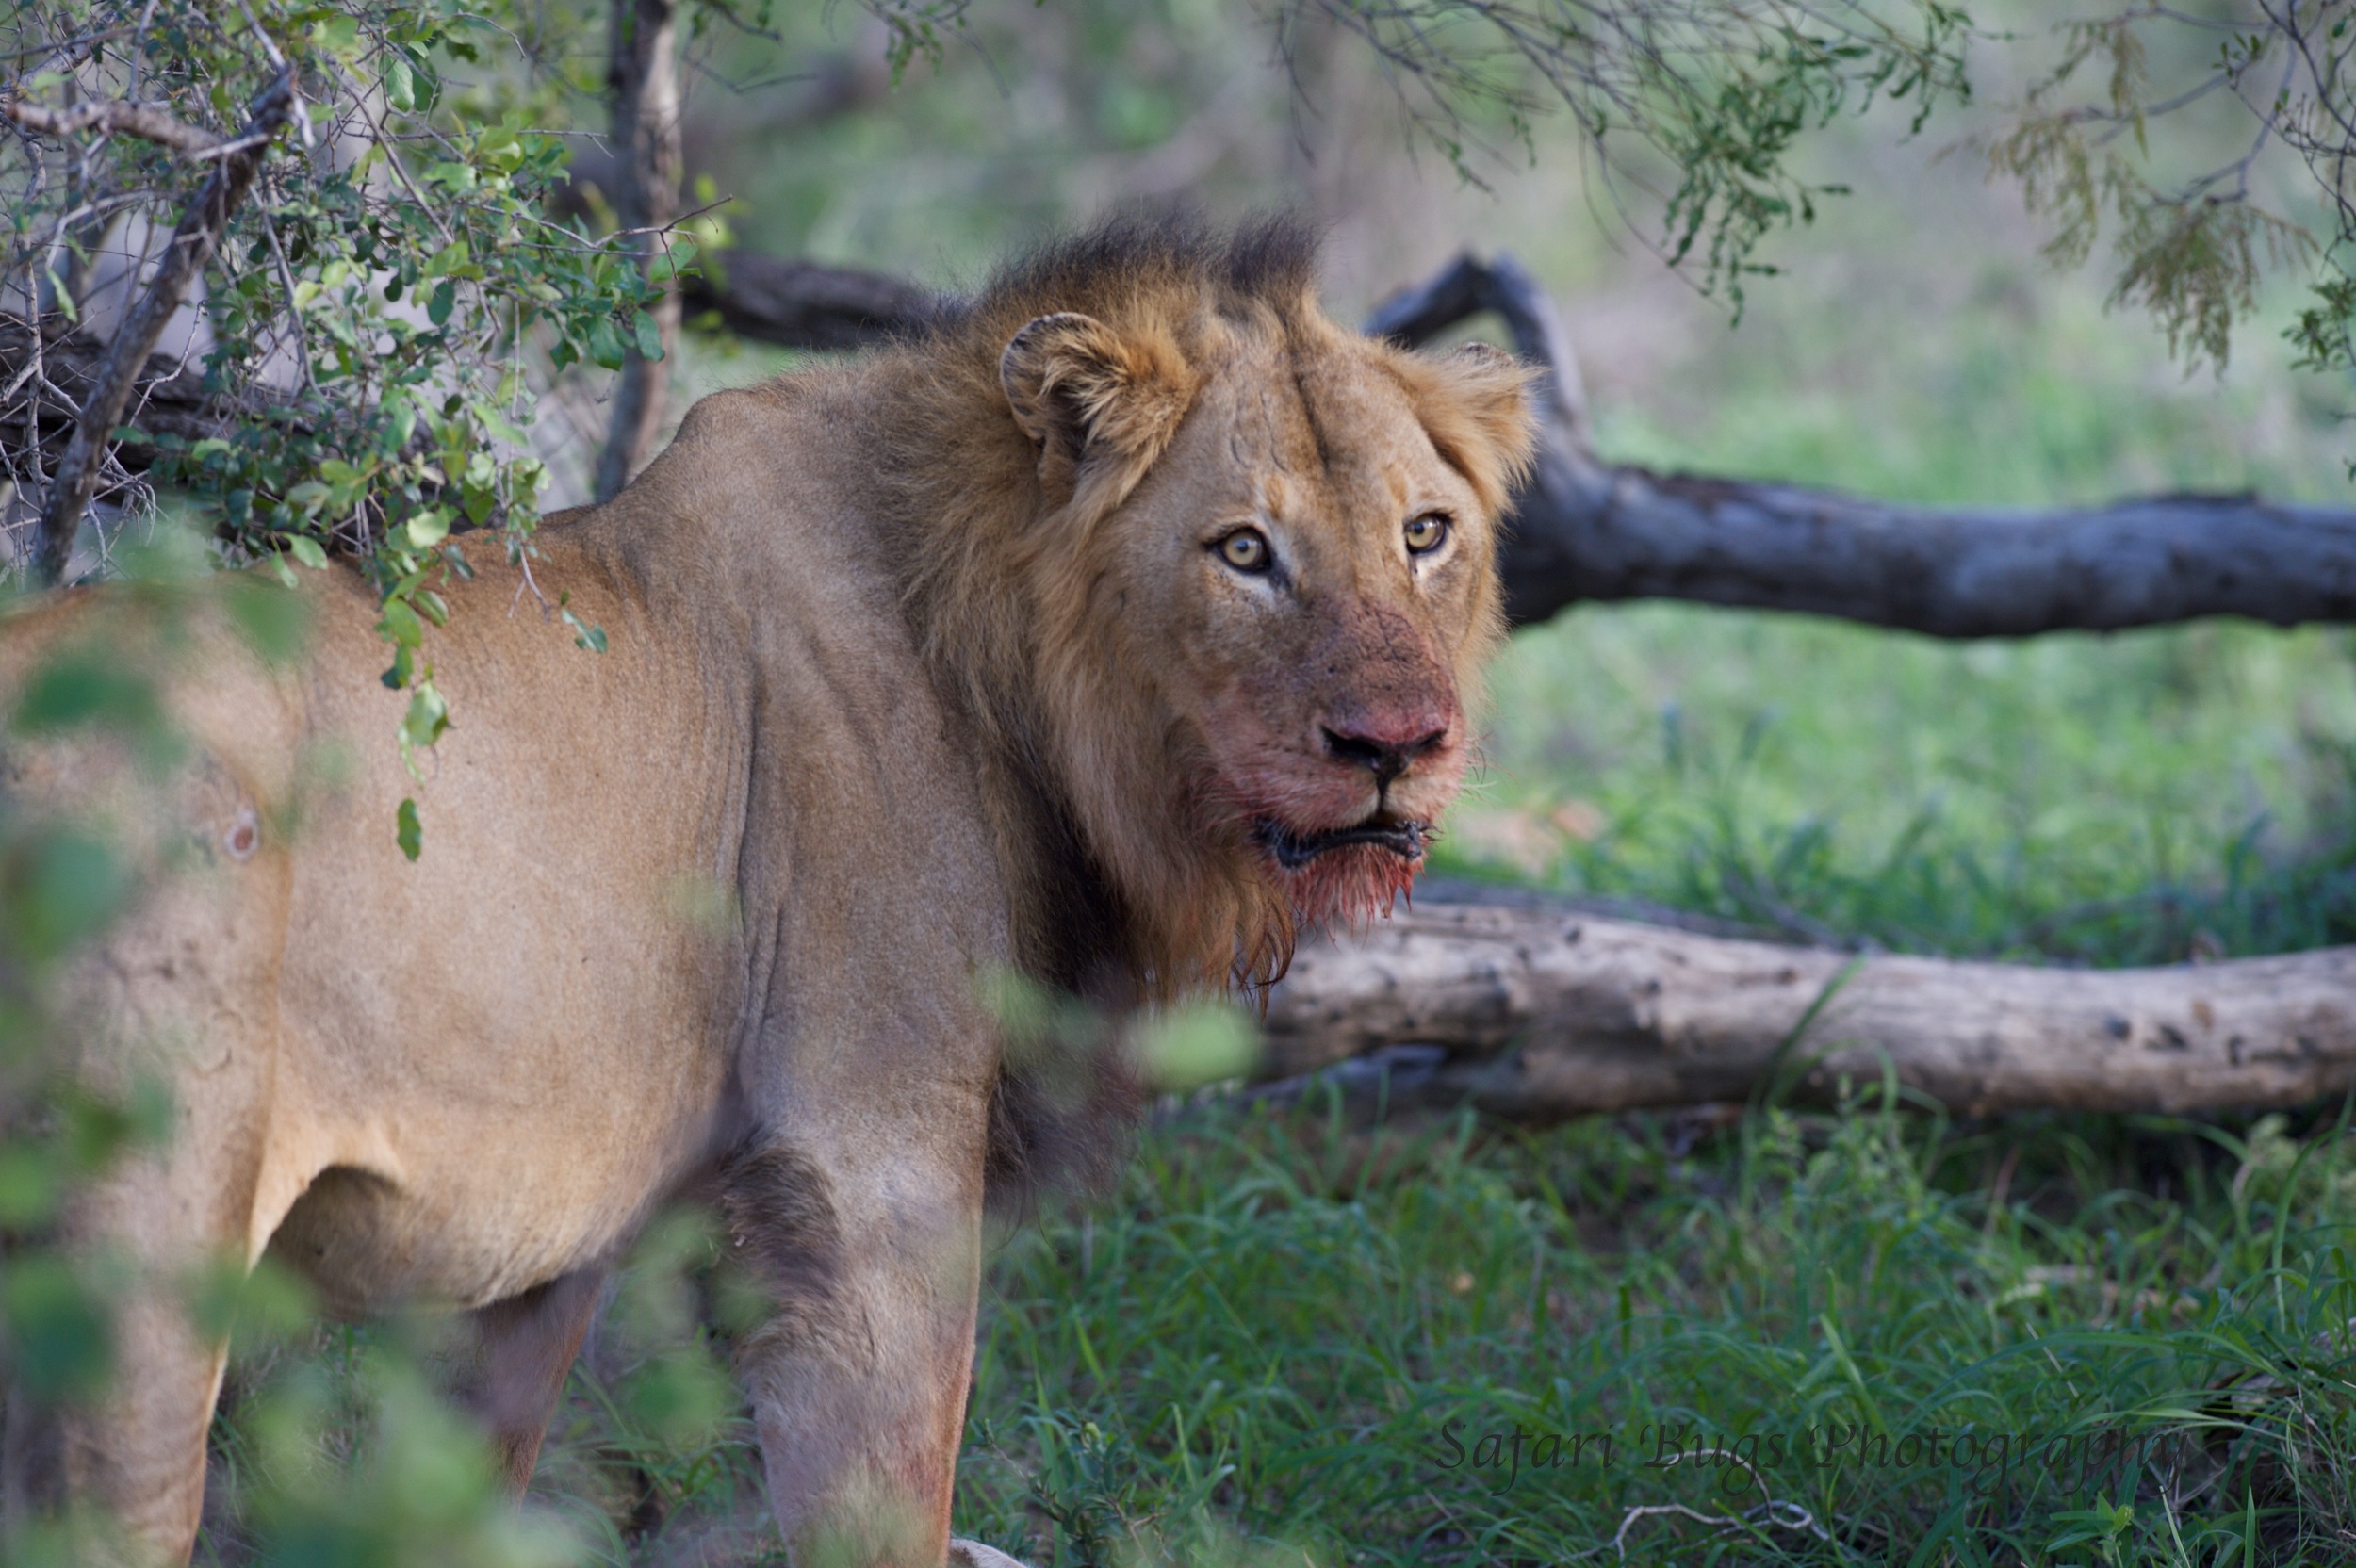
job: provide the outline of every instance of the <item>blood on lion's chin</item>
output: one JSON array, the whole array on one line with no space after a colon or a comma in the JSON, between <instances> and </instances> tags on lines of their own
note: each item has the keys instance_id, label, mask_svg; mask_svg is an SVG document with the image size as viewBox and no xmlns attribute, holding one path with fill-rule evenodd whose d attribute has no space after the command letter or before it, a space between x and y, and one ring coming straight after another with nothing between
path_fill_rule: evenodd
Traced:
<instances>
[{"instance_id":1,"label":"blood on lion's chin","mask_svg":"<svg viewBox=\"0 0 2356 1568\"><path fill-rule=\"evenodd\" d=\"M1412 896L1413 882L1424 862L1421 856L1411 858L1387 846L1361 842L1326 849L1297 869L1285 869L1270 855L1264 859L1270 875L1287 894L1299 922L1309 928L1361 930L1376 919L1388 917L1400 898Z\"/></svg>"}]
</instances>

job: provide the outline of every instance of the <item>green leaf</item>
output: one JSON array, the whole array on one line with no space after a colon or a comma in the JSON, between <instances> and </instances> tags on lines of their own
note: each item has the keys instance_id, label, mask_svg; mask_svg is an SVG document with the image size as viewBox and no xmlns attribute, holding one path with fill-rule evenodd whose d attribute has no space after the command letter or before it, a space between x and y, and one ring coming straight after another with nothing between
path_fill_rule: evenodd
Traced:
<instances>
[{"instance_id":1,"label":"green leaf","mask_svg":"<svg viewBox=\"0 0 2356 1568\"><path fill-rule=\"evenodd\" d=\"M77 1276L66 1261L53 1255L36 1254L12 1261L6 1279L5 1303L10 1350L10 1373L26 1394L44 1399L86 1398L102 1391L113 1365L111 1325L98 1294Z\"/></svg>"},{"instance_id":2,"label":"green leaf","mask_svg":"<svg viewBox=\"0 0 2356 1568\"><path fill-rule=\"evenodd\" d=\"M437 285L429 296L427 312L430 322L436 327L444 325L453 311L455 300L455 281L446 278Z\"/></svg>"},{"instance_id":3,"label":"green leaf","mask_svg":"<svg viewBox=\"0 0 2356 1568\"><path fill-rule=\"evenodd\" d=\"M324 568L329 562L322 547L315 540L305 535L291 535L286 537L286 548L301 564L315 570Z\"/></svg>"},{"instance_id":4,"label":"green leaf","mask_svg":"<svg viewBox=\"0 0 2356 1568\"><path fill-rule=\"evenodd\" d=\"M228 574L221 579L221 589L230 618L249 645L266 663L279 665L288 663L300 654L305 643L308 627L307 608L301 597L255 574ZM271 557L283 567L283 556Z\"/></svg>"},{"instance_id":5,"label":"green leaf","mask_svg":"<svg viewBox=\"0 0 2356 1568\"><path fill-rule=\"evenodd\" d=\"M383 605L382 617L376 628L379 634L405 647L414 648L421 645L423 627L413 608L398 598L388 598Z\"/></svg>"},{"instance_id":6,"label":"green leaf","mask_svg":"<svg viewBox=\"0 0 2356 1568\"><path fill-rule=\"evenodd\" d=\"M15 953L37 958L55 957L99 931L113 918L134 887L129 872L105 843L71 831L46 831L31 842L14 845L0 865L0 915Z\"/></svg>"},{"instance_id":7,"label":"green leaf","mask_svg":"<svg viewBox=\"0 0 2356 1568\"><path fill-rule=\"evenodd\" d=\"M642 310L635 314L633 323L639 353L647 362L658 362L664 358L660 327L649 312Z\"/></svg>"},{"instance_id":8,"label":"green leaf","mask_svg":"<svg viewBox=\"0 0 2356 1568\"><path fill-rule=\"evenodd\" d=\"M69 322L79 324L78 307L70 289L53 266L44 265L43 269L51 286L50 292L54 305L65 316Z\"/></svg>"},{"instance_id":9,"label":"green leaf","mask_svg":"<svg viewBox=\"0 0 2356 1568\"><path fill-rule=\"evenodd\" d=\"M442 542L450 533L450 516L446 509L434 506L412 517L404 527L411 547L419 550L429 549Z\"/></svg>"},{"instance_id":10,"label":"green leaf","mask_svg":"<svg viewBox=\"0 0 2356 1568\"><path fill-rule=\"evenodd\" d=\"M387 52L384 59L382 78L387 105L397 111L411 112L417 108L417 90L415 72L407 58L397 50Z\"/></svg>"},{"instance_id":11,"label":"green leaf","mask_svg":"<svg viewBox=\"0 0 2356 1568\"><path fill-rule=\"evenodd\" d=\"M448 704L429 678L419 682L413 692L410 703L401 724L401 738L406 744L413 747L432 746L449 727Z\"/></svg>"},{"instance_id":12,"label":"green leaf","mask_svg":"<svg viewBox=\"0 0 2356 1568\"><path fill-rule=\"evenodd\" d=\"M11 721L20 733L35 734L66 730L88 725L106 727L128 732L145 732L162 724L162 711L151 682L93 652L81 652L55 659L40 668L25 688Z\"/></svg>"},{"instance_id":13,"label":"green leaf","mask_svg":"<svg viewBox=\"0 0 2356 1568\"><path fill-rule=\"evenodd\" d=\"M619 370L625 362L627 351L617 329L610 318L601 317L589 325L587 347L589 358L602 368Z\"/></svg>"},{"instance_id":14,"label":"green leaf","mask_svg":"<svg viewBox=\"0 0 2356 1568\"><path fill-rule=\"evenodd\" d=\"M361 51L357 18L346 15L335 15L320 20L313 25L312 39L316 47L348 61L354 59Z\"/></svg>"},{"instance_id":15,"label":"green leaf","mask_svg":"<svg viewBox=\"0 0 2356 1568\"><path fill-rule=\"evenodd\" d=\"M413 797L404 797L397 811L396 843L404 857L412 862L417 861L421 849L421 826L416 803Z\"/></svg>"}]
</instances>

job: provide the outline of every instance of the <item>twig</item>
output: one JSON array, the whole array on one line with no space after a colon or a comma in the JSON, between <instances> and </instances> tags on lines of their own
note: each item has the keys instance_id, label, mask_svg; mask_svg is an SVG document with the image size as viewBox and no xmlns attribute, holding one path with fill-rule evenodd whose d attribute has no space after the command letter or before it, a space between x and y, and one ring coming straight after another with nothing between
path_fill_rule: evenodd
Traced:
<instances>
[{"instance_id":1,"label":"twig","mask_svg":"<svg viewBox=\"0 0 2356 1568\"><path fill-rule=\"evenodd\" d=\"M232 214L252 186L268 144L286 122L294 99L291 69L285 69L255 97L237 150L220 159L176 227L154 280L112 338L106 362L89 396L43 502L30 564L30 580L40 587L61 581L82 516L98 484L109 439L129 400L136 381L174 312L215 251Z\"/></svg>"},{"instance_id":2,"label":"twig","mask_svg":"<svg viewBox=\"0 0 2356 1568\"><path fill-rule=\"evenodd\" d=\"M294 344L301 368L304 390L315 390L317 385L313 364L308 352L305 321L298 297L296 282L272 222L266 212L262 218L262 225L270 245L281 284L286 292L287 307L292 323Z\"/></svg>"},{"instance_id":3,"label":"twig","mask_svg":"<svg viewBox=\"0 0 2356 1568\"><path fill-rule=\"evenodd\" d=\"M222 139L181 122L154 106L120 100L94 100L61 109L52 109L13 98L0 100L0 116L33 133L62 139L94 129L136 136L192 157L219 156L230 148Z\"/></svg>"}]
</instances>

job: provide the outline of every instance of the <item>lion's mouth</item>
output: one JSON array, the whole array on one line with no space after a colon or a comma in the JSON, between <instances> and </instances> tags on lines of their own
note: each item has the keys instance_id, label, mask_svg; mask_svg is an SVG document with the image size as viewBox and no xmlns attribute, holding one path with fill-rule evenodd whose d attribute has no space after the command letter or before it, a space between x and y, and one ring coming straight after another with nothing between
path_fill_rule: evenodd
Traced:
<instances>
[{"instance_id":1,"label":"lion's mouth","mask_svg":"<svg viewBox=\"0 0 2356 1568\"><path fill-rule=\"evenodd\" d=\"M1293 830L1270 819L1261 818L1255 825L1255 838L1285 871L1299 871L1325 853L1354 844L1371 844L1387 850L1413 863L1422 859L1429 825L1419 820L1393 820L1379 816L1351 826L1305 832Z\"/></svg>"}]
</instances>

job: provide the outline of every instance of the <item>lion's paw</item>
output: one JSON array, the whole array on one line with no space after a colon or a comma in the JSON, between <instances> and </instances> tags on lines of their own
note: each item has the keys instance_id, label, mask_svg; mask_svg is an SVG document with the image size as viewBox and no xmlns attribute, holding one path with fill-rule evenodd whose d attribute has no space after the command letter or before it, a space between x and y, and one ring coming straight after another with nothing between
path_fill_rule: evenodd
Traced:
<instances>
[{"instance_id":1,"label":"lion's paw","mask_svg":"<svg viewBox=\"0 0 2356 1568\"><path fill-rule=\"evenodd\" d=\"M1026 1568L1019 1560L987 1544L964 1540L952 1540L948 1555L949 1568Z\"/></svg>"}]
</instances>

